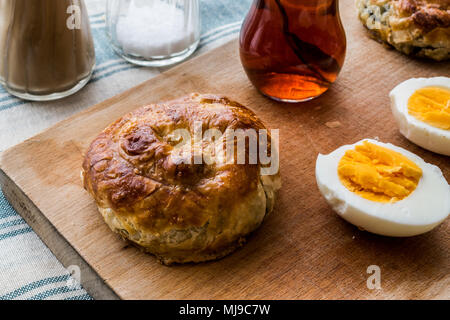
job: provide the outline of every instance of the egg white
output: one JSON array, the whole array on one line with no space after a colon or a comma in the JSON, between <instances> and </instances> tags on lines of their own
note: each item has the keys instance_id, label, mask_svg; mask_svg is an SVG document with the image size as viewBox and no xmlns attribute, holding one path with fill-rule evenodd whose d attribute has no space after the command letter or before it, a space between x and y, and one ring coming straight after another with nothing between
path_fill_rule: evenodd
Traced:
<instances>
[{"instance_id":1,"label":"egg white","mask_svg":"<svg viewBox=\"0 0 450 320\"><path fill-rule=\"evenodd\" d=\"M450 214L450 188L440 169L436 166L428 163L416 155L404 149L391 144L369 139L364 139L352 145L344 145L327 155L319 154L316 163L316 181L321 193L332 208L343 218L349 222L367 231L380 235L401 237L418 235L429 231L441 223ZM347 189L341 182L338 175L338 163L347 150L354 149L355 145L361 144L364 140L396 151L407 157L422 169L422 176L416 188L408 197L393 203L384 203L368 200Z\"/></svg>"},{"instance_id":2,"label":"egg white","mask_svg":"<svg viewBox=\"0 0 450 320\"><path fill-rule=\"evenodd\" d=\"M450 78L446 77L436 77L432 78L412 78L403 82L398 85L390 92L391 108L392 112L402 134L410 141L430 151L445 155L450 156L450 130L441 129L430 125L417 119L408 113L408 100L415 91L421 88L431 86L436 86L445 87L450 89Z\"/></svg>"}]
</instances>

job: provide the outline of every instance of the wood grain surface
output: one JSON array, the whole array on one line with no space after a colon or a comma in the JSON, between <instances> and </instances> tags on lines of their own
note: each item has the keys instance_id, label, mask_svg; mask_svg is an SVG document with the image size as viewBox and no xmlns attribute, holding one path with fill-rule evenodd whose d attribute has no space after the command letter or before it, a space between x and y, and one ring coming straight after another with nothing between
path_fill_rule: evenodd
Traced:
<instances>
[{"instance_id":1,"label":"wood grain surface","mask_svg":"<svg viewBox=\"0 0 450 320\"><path fill-rule=\"evenodd\" d=\"M13 189L21 191L31 204L37 208L53 227L52 231L69 244L86 263L120 298L127 299L230 299L311 299L450 298L450 257L449 220L427 234L409 238L387 238L360 231L337 216L321 196L315 182L314 170L317 153L328 153L344 144L350 144L364 138L376 138L406 148L441 168L450 182L450 158L437 155L415 146L400 135L390 111L388 93L398 83L412 77L450 76L450 64L411 59L370 39L359 22L352 1L341 1L341 14L347 34L348 46L346 61L338 80L326 94L315 100L300 104L276 103L260 95L251 85L241 67L236 41L176 67L145 83L95 106L4 152L0 161L5 192L15 208L38 230L36 219L26 211L26 205L11 196ZM283 185L275 211L243 248L219 261L168 267L160 265L153 256L144 254L124 242L106 226L91 199L82 187L79 175L83 154L92 139L106 126L125 113L146 104L178 97L191 92L225 94L254 110L270 128L280 128L280 149L282 181ZM381 269L381 290L369 290L366 285L368 265L378 265ZM47 241L51 249L61 258L61 252ZM50 237L37 231L45 241Z\"/></svg>"}]
</instances>

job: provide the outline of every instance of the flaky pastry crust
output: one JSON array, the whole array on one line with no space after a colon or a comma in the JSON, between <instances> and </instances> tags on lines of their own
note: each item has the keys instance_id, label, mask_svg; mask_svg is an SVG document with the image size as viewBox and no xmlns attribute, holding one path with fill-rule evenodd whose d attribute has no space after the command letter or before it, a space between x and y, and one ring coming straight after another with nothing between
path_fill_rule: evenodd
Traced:
<instances>
[{"instance_id":1,"label":"flaky pastry crust","mask_svg":"<svg viewBox=\"0 0 450 320\"><path fill-rule=\"evenodd\" d=\"M409 55L429 58L440 61L450 59L450 0L356 0L360 19L374 37L384 42L389 44L398 50Z\"/></svg>"},{"instance_id":2,"label":"flaky pastry crust","mask_svg":"<svg viewBox=\"0 0 450 320\"><path fill-rule=\"evenodd\" d=\"M93 196L104 219L111 229L155 256L164 264L205 261L219 258L229 253L242 244L246 236L260 225L266 215L272 211L276 192L280 187L280 175L262 176L260 172L260 164L213 163L191 164L181 162L174 156L175 146L179 141L173 136L176 129L187 129L194 136L194 123L200 121L204 130L215 128L222 132L228 129L265 129L263 123L247 108L223 96L193 94L177 100L145 106L124 116L106 128L91 144L86 154L82 167L82 177L85 189Z\"/></svg>"}]
</instances>

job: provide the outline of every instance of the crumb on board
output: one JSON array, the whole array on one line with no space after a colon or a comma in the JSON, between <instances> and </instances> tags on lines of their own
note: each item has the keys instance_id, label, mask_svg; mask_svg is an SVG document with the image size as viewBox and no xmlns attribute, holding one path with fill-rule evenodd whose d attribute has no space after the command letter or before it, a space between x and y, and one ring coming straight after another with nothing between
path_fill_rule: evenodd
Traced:
<instances>
[{"instance_id":1,"label":"crumb on board","mask_svg":"<svg viewBox=\"0 0 450 320\"><path fill-rule=\"evenodd\" d=\"M338 121L328 121L330 122L326 122L325 125L330 128L336 128L341 126L342 124Z\"/></svg>"}]
</instances>

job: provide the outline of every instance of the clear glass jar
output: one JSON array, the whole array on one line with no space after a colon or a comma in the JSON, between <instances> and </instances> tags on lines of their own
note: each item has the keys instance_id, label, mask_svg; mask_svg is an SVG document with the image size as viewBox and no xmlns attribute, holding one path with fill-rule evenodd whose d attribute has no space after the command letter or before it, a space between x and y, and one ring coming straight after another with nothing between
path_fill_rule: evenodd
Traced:
<instances>
[{"instance_id":1,"label":"clear glass jar","mask_svg":"<svg viewBox=\"0 0 450 320\"><path fill-rule=\"evenodd\" d=\"M109 38L114 49L118 54L128 61L138 65L157 67L170 65L184 60L196 50L200 37L200 20L198 0L107 0L106 25Z\"/></svg>"},{"instance_id":2,"label":"clear glass jar","mask_svg":"<svg viewBox=\"0 0 450 320\"><path fill-rule=\"evenodd\" d=\"M26 100L45 101L63 98L80 90L90 79L95 63L95 52L86 8L83 0L0 0L0 83L12 94Z\"/></svg>"},{"instance_id":3,"label":"clear glass jar","mask_svg":"<svg viewBox=\"0 0 450 320\"><path fill-rule=\"evenodd\" d=\"M240 55L242 64L250 80L261 93L275 100L286 102L298 102L310 100L324 93L336 79L344 62L346 50L346 38L339 14L338 0L254 0L250 10L243 24L240 35Z\"/></svg>"}]
</instances>

